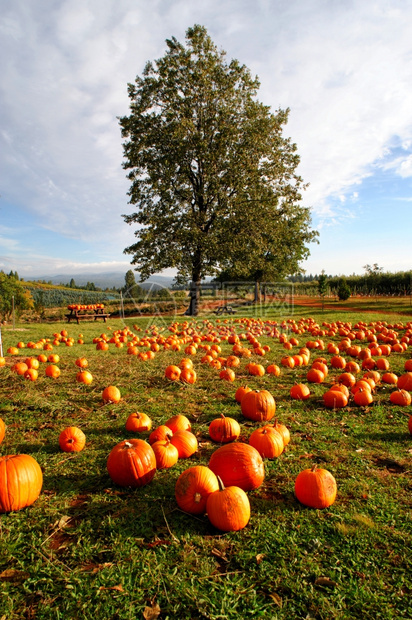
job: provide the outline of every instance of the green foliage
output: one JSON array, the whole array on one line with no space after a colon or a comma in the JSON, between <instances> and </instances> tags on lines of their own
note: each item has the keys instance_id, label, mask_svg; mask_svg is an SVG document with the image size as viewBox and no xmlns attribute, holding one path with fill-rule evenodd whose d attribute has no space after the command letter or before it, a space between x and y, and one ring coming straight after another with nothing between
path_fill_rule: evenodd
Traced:
<instances>
[{"instance_id":1,"label":"green foliage","mask_svg":"<svg viewBox=\"0 0 412 620\"><path fill-rule=\"evenodd\" d=\"M8 275L4 274L4 272L0 272L0 317L5 320L8 320L12 316L13 308L16 316L18 317L22 311L33 308L33 299L29 291L25 288L16 275L12 273Z\"/></svg>"},{"instance_id":2,"label":"green foliage","mask_svg":"<svg viewBox=\"0 0 412 620\"><path fill-rule=\"evenodd\" d=\"M337 291L338 296L339 300L344 301L348 299L351 295L351 290L345 278L341 278L340 281Z\"/></svg>"},{"instance_id":3,"label":"green foliage","mask_svg":"<svg viewBox=\"0 0 412 620\"><path fill-rule=\"evenodd\" d=\"M129 84L131 114L120 119L124 144L124 168L128 170L130 203L137 206L136 212L123 216L127 223L140 225L136 232L137 242L126 249L143 280L167 267L176 267L180 281L190 280L196 284L194 296L198 294L198 284L206 275L215 275L223 268L244 276L259 270L263 279L298 270L298 263L309 254L305 244L315 239L316 233L310 230L310 210L300 206L303 183L296 171L299 161L296 145L281 135L290 111L280 109L274 114L255 98L260 84L237 59L226 63L224 51L218 51L204 27L196 25L186 32L186 47L173 38L167 41L168 50L163 58L146 65L142 77L136 77L135 84Z\"/></svg>"},{"instance_id":4,"label":"green foliage","mask_svg":"<svg viewBox=\"0 0 412 620\"><path fill-rule=\"evenodd\" d=\"M110 300L119 299L118 293L113 291L109 292L96 291L84 289L74 289L61 287L50 285L45 286L24 284L24 288L29 292L33 299L35 304L39 304L45 308L52 308L66 306L70 304L86 304L103 303Z\"/></svg>"}]
</instances>

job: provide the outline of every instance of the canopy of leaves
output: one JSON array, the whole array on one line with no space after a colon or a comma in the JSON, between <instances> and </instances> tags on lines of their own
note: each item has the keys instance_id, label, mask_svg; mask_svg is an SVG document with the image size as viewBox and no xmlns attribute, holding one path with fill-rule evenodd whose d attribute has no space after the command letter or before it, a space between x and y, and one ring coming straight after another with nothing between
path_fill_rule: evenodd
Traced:
<instances>
[{"instance_id":1,"label":"canopy of leaves","mask_svg":"<svg viewBox=\"0 0 412 620\"><path fill-rule=\"evenodd\" d=\"M7 320L12 316L13 308L17 316L24 310L33 308L33 300L30 293L13 274L7 275L0 271L0 317L5 320Z\"/></svg>"},{"instance_id":2,"label":"canopy of leaves","mask_svg":"<svg viewBox=\"0 0 412 620\"><path fill-rule=\"evenodd\" d=\"M124 147L124 168L128 170L130 203L138 207L134 213L122 216L128 224L137 224L136 243L125 249L143 280L165 268L176 267L180 279L198 282L207 275L216 275L223 268L244 277L257 270L273 274L294 272L309 252L306 246L317 234L310 229L310 211L300 205L303 182L296 172L299 161L296 145L281 135L288 118L288 110L279 110L274 114L255 98L260 84L238 60L226 61L224 51L218 51L204 27L196 25L186 32L186 47L173 38L167 41L167 51L164 57L146 65L142 75L129 85L130 115L120 118Z\"/></svg>"}]
</instances>

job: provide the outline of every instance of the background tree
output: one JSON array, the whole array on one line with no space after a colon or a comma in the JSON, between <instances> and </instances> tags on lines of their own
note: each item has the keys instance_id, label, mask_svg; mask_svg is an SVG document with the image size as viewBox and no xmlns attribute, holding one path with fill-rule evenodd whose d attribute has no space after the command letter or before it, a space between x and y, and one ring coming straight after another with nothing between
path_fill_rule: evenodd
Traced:
<instances>
[{"instance_id":1,"label":"background tree","mask_svg":"<svg viewBox=\"0 0 412 620\"><path fill-rule=\"evenodd\" d=\"M33 308L33 299L29 291L25 289L19 280L14 275L7 275L0 271L0 317L4 320L9 320L12 315L13 307L17 316L19 316L22 311Z\"/></svg>"},{"instance_id":2,"label":"background tree","mask_svg":"<svg viewBox=\"0 0 412 620\"><path fill-rule=\"evenodd\" d=\"M125 277L125 285L123 289L125 296L133 298L137 298L143 294L142 288L137 284L135 279L135 275L132 269L131 269L126 272Z\"/></svg>"},{"instance_id":3,"label":"background tree","mask_svg":"<svg viewBox=\"0 0 412 620\"><path fill-rule=\"evenodd\" d=\"M324 309L324 299L327 292L327 278L325 273L323 269L318 279L318 291L321 298L322 304L322 312Z\"/></svg>"},{"instance_id":4,"label":"background tree","mask_svg":"<svg viewBox=\"0 0 412 620\"><path fill-rule=\"evenodd\" d=\"M143 280L169 266L177 269L179 279L192 281L189 314L197 314L200 281L207 275L215 275L222 269L230 269L234 273L249 274L260 267L265 252L273 255L283 272L291 272L296 263L308 254L305 244L314 239L316 233L310 230L310 212L300 205L303 182L296 172L299 161L296 145L282 135L282 129L287 122L289 110L279 110L274 114L255 98L260 84L237 59L226 63L224 51L218 51L204 27L196 25L186 32L186 47L173 38L166 41L168 49L164 57L145 66L142 77L137 76L134 84L128 84L131 115L120 118L125 160L123 166L128 170L130 203L137 206L136 212L123 216L127 223L140 225L135 234L137 242L125 249Z\"/></svg>"},{"instance_id":5,"label":"background tree","mask_svg":"<svg viewBox=\"0 0 412 620\"><path fill-rule=\"evenodd\" d=\"M339 300L344 301L346 301L351 295L351 290L345 278L341 278L339 282L339 285L337 291L338 296Z\"/></svg>"}]
</instances>

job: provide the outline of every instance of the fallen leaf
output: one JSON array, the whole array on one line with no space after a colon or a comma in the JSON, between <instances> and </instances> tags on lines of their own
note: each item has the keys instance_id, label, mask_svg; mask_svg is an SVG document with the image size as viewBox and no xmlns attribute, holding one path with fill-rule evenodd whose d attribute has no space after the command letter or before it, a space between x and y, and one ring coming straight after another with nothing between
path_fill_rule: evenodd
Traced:
<instances>
[{"instance_id":1,"label":"fallen leaf","mask_svg":"<svg viewBox=\"0 0 412 620\"><path fill-rule=\"evenodd\" d=\"M364 449L362 448L358 448L360 449L356 449L355 452L359 453L364 451Z\"/></svg>"},{"instance_id":2,"label":"fallen leaf","mask_svg":"<svg viewBox=\"0 0 412 620\"><path fill-rule=\"evenodd\" d=\"M119 584L115 586L107 587L102 586L98 589L101 590L115 590L120 592L124 592L123 586L120 584Z\"/></svg>"},{"instance_id":3,"label":"fallen leaf","mask_svg":"<svg viewBox=\"0 0 412 620\"><path fill-rule=\"evenodd\" d=\"M319 577L315 579L314 585L322 586L327 587L333 588L338 586L338 584L334 581L327 577Z\"/></svg>"},{"instance_id":4,"label":"fallen leaf","mask_svg":"<svg viewBox=\"0 0 412 620\"><path fill-rule=\"evenodd\" d=\"M20 571L15 569L5 569L0 575L0 580L10 582L21 582L25 580L30 577L29 573L24 571Z\"/></svg>"},{"instance_id":5,"label":"fallen leaf","mask_svg":"<svg viewBox=\"0 0 412 620\"><path fill-rule=\"evenodd\" d=\"M257 564L260 564L262 561L266 556L266 554L261 553L256 555L256 560Z\"/></svg>"},{"instance_id":6,"label":"fallen leaf","mask_svg":"<svg viewBox=\"0 0 412 620\"><path fill-rule=\"evenodd\" d=\"M72 517L65 515L61 517L58 523L57 527L61 529L63 528L71 521Z\"/></svg>"},{"instance_id":7,"label":"fallen leaf","mask_svg":"<svg viewBox=\"0 0 412 620\"><path fill-rule=\"evenodd\" d=\"M276 593L274 592L269 594L270 597L279 608L282 608L282 598Z\"/></svg>"},{"instance_id":8,"label":"fallen leaf","mask_svg":"<svg viewBox=\"0 0 412 620\"><path fill-rule=\"evenodd\" d=\"M160 607L157 603L153 603L151 607L147 606L145 608L143 612L143 617L144 615L145 620L155 620L159 616L161 612Z\"/></svg>"}]
</instances>

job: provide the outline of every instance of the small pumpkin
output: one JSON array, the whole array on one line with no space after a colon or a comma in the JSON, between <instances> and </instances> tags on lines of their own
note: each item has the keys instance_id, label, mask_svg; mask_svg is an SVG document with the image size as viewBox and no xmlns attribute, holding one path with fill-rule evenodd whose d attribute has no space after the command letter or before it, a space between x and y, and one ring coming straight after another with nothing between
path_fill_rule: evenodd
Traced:
<instances>
[{"instance_id":1,"label":"small pumpkin","mask_svg":"<svg viewBox=\"0 0 412 620\"><path fill-rule=\"evenodd\" d=\"M121 486L137 488L148 484L153 478L156 472L156 458L152 447L144 441L136 438L132 438L118 443L111 451L108 457L107 464L107 468L110 478L117 484Z\"/></svg>"},{"instance_id":2,"label":"small pumpkin","mask_svg":"<svg viewBox=\"0 0 412 620\"><path fill-rule=\"evenodd\" d=\"M155 455L156 461L156 465L157 469L167 469L173 466L178 461L179 455L178 450L175 445L171 444L171 439L168 435L164 440L160 440L153 443L151 446Z\"/></svg>"},{"instance_id":3,"label":"small pumpkin","mask_svg":"<svg viewBox=\"0 0 412 620\"><path fill-rule=\"evenodd\" d=\"M336 389L331 389L323 394L324 405L328 408L336 409L341 408L347 406L348 402L348 397L345 393L340 390Z\"/></svg>"},{"instance_id":4,"label":"small pumpkin","mask_svg":"<svg viewBox=\"0 0 412 620\"><path fill-rule=\"evenodd\" d=\"M244 528L250 520L250 503L246 494L241 488L234 486L225 487L220 478L218 478L219 489L207 497L206 508L208 517L213 526L220 530L225 532L234 531L238 531Z\"/></svg>"},{"instance_id":5,"label":"small pumpkin","mask_svg":"<svg viewBox=\"0 0 412 620\"><path fill-rule=\"evenodd\" d=\"M266 426L256 429L252 432L249 438L250 445L257 449L260 455L264 458L276 458L281 455L284 449L284 443L282 435L271 426L267 425Z\"/></svg>"},{"instance_id":6,"label":"small pumpkin","mask_svg":"<svg viewBox=\"0 0 412 620\"><path fill-rule=\"evenodd\" d=\"M132 432L143 432L150 431L152 426L152 422L150 418L147 414L140 412L134 412L128 416L125 426L126 430Z\"/></svg>"},{"instance_id":7,"label":"small pumpkin","mask_svg":"<svg viewBox=\"0 0 412 620\"><path fill-rule=\"evenodd\" d=\"M21 454L19 455L7 455L0 458L0 513L23 509L36 501L40 494L43 482L43 477L41 469L36 460L30 455Z\"/></svg>"},{"instance_id":8,"label":"small pumpkin","mask_svg":"<svg viewBox=\"0 0 412 620\"><path fill-rule=\"evenodd\" d=\"M0 417L0 444L1 444L5 436L6 427L4 422Z\"/></svg>"},{"instance_id":9,"label":"small pumpkin","mask_svg":"<svg viewBox=\"0 0 412 620\"><path fill-rule=\"evenodd\" d=\"M176 414L178 415L173 416L166 421L165 425L174 433L179 430L191 430L191 426L190 422L187 417L181 414Z\"/></svg>"},{"instance_id":10,"label":"small pumpkin","mask_svg":"<svg viewBox=\"0 0 412 620\"><path fill-rule=\"evenodd\" d=\"M294 384L290 390L290 395L292 399L299 400L307 400L310 396L310 391L309 387L305 384Z\"/></svg>"},{"instance_id":11,"label":"small pumpkin","mask_svg":"<svg viewBox=\"0 0 412 620\"><path fill-rule=\"evenodd\" d=\"M253 389L247 386L241 386L236 390L235 395L235 400L240 403L244 395L249 392Z\"/></svg>"},{"instance_id":12,"label":"small pumpkin","mask_svg":"<svg viewBox=\"0 0 412 620\"><path fill-rule=\"evenodd\" d=\"M367 406L373 403L373 397L371 391L365 388L360 387L355 393L353 397L355 403L359 406Z\"/></svg>"},{"instance_id":13,"label":"small pumpkin","mask_svg":"<svg viewBox=\"0 0 412 620\"><path fill-rule=\"evenodd\" d=\"M84 433L80 428L71 426L66 428L60 433L59 438L59 443L60 449L66 452L77 452L82 451L84 447L86 442L86 437Z\"/></svg>"},{"instance_id":14,"label":"small pumpkin","mask_svg":"<svg viewBox=\"0 0 412 620\"><path fill-rule=\"evenodd\" d=\"M299 473L295 481L295 494L300 503L312 508L321 509L331 506L334 502L337 494L337 486L336 481L332 474L326 469L319 468L315 465L310 469L303 470Z\"/></svg>"},{"instance_id":15,"label":"small pumpkin","mask_svg":"<svg viewBox=\"0 0 412 620\"><path fill-rule=\"evenodd\" d=\"M170 441L177 449L179 458L188 458L195 454L198 448L198 442L196 437L191 431L187 430L178 430L171 436Z\"/></svg>"},{"instance_id":16,"label":"small pumpkin","mask_svg":"<svg viewBox=\"0 0 412 620\"><path fill-rule=\"evenodd\" d=\"M286 425L280 422L276 419L275 419L273 423L274 424L268 425L270 429L271 428L272 428L282 435L285 448L290 442L290 432Z\"/></svg>"},{"instance_id":17,"label":"small pumpkin","mask_svg":"<svg viewBox=\"0 0 412 620\"><path fill-rule=\"evenodd\" d=\"M412 399L411 394L407 391L403 389L398 389L391 393L390 398L390 402L399 406L409 406L411 403Z\"/></svg>"},{"instance_id":18,"label":"small pumpkin","mask_svg":"<svg viewBox=\"0 0 412 620\"><path fill-rule=\"evenodd\" d=\"M102 399L105 404L110 403L118 403L121 399L121 394L119 389L115 386L110 385L112 386L108 386L103 390L102 395Z\"/></svg>"},{"instance_id":19,"label":"small pumpkin","mask_svg":"<svg viewBox=\"0 0 412 620\"><path fill-rule=\"evenodd\" d=\"M165 425L161 425L154 429L149 436L148 440L150 444L152 444L157 441L160 440L164 440L167 436L171 437L173 435L173 431L167 426Z\"/></svg>"},{"instance_id":20,"label":"small pumpkin","mask_svg":"<svg viewBox=\"0 0 412 620\"><path fill-rule=\"evenodd\" d=\"M207 466L197 465L189 468L180 474L176 482L175 489L175 496L178 506L184 511L190 514L201 515L206 512L206 504L208 496L219 488L216 475Z\"/></svg>"},{"instance_id":21,"label":"small pumpkin","mask_svg":"<svg viewBox=\"0 0 412 620\"><path fill-rule=\"evenodd\" d=\"M170 380L173 381L177 381L180 379L181 373L181 368L175 365L170 365L166 367L165 372L165 377Z\"/></svg>"},{"instance_id":22,"label":"small pumpkin","mask_svg":"<svg viewBox=\"0 0 412 620\"><path fill-rule=\"evenodd\" d=\"M213 441L220 443L228 443L236 440L240 435L241 430L238 422L233 418L227 417L222 413L220 417L213 420L209 426L209 435Z\"/></svg>"}]
</instances>

